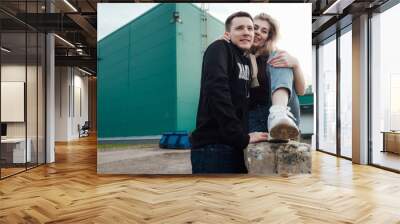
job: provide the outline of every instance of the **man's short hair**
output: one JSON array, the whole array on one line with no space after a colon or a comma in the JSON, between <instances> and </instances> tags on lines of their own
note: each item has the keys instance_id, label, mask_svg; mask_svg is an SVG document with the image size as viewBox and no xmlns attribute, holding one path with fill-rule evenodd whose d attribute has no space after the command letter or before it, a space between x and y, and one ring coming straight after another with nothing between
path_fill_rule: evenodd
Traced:
<instances>
[{"instance_id":1,"label":"man's short hair","mask_svg":"<svg viewBox=\"0 0 400 224\"><path fill-rule=\"evenodd\" d=\"M252 22L253 20L253 19L249 13L241 11L231 14L226 20L225 23L225 31L230 31L232 23L232 20L237 17L247 17L251 19Z\"/></svg>"}]
</instances>

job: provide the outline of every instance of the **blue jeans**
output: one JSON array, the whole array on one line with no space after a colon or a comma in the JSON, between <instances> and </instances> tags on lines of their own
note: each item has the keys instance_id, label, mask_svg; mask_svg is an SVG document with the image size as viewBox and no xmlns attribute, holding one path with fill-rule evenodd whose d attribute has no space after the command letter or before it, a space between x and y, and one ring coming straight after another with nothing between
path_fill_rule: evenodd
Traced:
<instances>
[{"instance_id":1,"label":"blue jeans","mask_svg":"<svg viewBox=\"0 0 400 224\"><path fill-rule=\"evenodd\" d=\"M192 174L209 173L247 173L247 169L245 165L244 154L242 150L238 150L231 147L227 145L221 144L213 144L211 145L207 145L201 148L193 149L192 148L191 152Z\"/></svg>"},{"instance_id":2,"label":"blue jeans","mask_svg":"<svg viewBox=\"0 0 400 224\"><path fill-rule=\"evenodd\" d=\"M296 123L298 127L300 123L300 108L299 103L298 96L295 91L292 91L295 89L294 84L293 70L290 68L276 68L270 65L267 65L267 69L271 77L271 97L272 99L272 94L276 90L280 88L284 88L288 90L289 91L288 108L289 106L291 112L294 116L296 119Z\"/></svg>"},{"instance_id":3,"label":"blue jeans","mask_svg":"<svg viewBox=\"0 0 400 224\"><path fill-rule=\"evenodd\" d=\"M280 88L284 88L289 91L289 95L288 106L290 110L296 119L295 123L296 123L299 128L300 120L300 109L298 97L294 89L294 83L293 70L290 68L276 68L268 64L266 70L267 80L270 80L271 88L271 92L267 93L270 100L267 99L268 105L258 105L253 109L249 111L249 132L260 131L264 132L268 130L268 123L269 109L272 105L272 93L276 90Z\"/></svg>"}]
</instances>

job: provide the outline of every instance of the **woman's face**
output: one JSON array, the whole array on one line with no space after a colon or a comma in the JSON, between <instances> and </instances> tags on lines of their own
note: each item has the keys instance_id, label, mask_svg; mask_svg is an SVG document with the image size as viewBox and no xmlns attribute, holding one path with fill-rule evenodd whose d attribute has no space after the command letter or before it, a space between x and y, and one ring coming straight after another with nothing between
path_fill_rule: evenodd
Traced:
<instances>
[{"instance_id":1,"label":"woman's face","mask_svg":"<svg viewBox=\"0 0 400 224\"><path fill-rule=\"evenodd\" d=\"M253 47L258 48L260 48L264 46L269 36L270 24L266 21L258 19L255 19L254 22L254 38Z\"/></svg>"}]
</instances>

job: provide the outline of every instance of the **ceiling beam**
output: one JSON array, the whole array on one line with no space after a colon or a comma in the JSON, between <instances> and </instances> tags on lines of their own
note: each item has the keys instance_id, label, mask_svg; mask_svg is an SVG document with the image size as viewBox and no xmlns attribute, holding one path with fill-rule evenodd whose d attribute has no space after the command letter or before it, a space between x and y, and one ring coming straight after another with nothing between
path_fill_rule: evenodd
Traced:
<instances>
[{"instance_id":1,"label":"ceiling beam","mask_svg":"<svg viewBox=\"0 0 400 224\"><path fill-rule=\"evenodd\" d=\"M342 14L345 8L346 8L354 2L356 0L335 0L337 1L333 1L332 4L331 4L323 10L323 14Z\"/></svg>"},{"instance_id":2,"label":"ceiling beam","mask_svg":"<svg viewBox=\"0 0 400 224\"><path fill-rule=\"evenodd\" d=\"M97 59L93 57L89 56L55 56L55 65L58 66L78 66L87 67L96 72L97 68Z\"/></svg>"},{"instance_id":3,"label":"ceiling beam","mask_svg":"<svg viewBox=\"0 0 400 224\"><path fill-rule=\"evenodd\" d=\"M67 14L67 16L83 29L88 36L90 37L85 40L89 43L90 46L95 46L97 43L97 30L88 22L86 18L79 14L74 13L72 14Z\"/></svg>"}]
</instances>

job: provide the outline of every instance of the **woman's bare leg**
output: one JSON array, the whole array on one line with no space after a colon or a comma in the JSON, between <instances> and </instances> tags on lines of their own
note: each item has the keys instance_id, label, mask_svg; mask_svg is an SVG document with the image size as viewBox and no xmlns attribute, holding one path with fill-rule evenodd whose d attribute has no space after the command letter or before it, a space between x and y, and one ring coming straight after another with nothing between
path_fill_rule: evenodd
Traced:
<instances>
[{"instance_id":1,"label":"woman's bare leg","mask_svg":"<svg viewBox=\"0 0 400 224\"><path fill-rule=\"evenodd\" d=\"M283 88L278 88L280 89L275 90L272 95L272 104L274 105L278 105L285 106L285 108L288 104L289 95L289 91L287 89Z\"/></svg>"}]
</instances>

